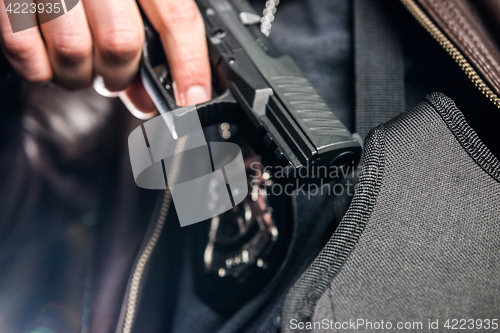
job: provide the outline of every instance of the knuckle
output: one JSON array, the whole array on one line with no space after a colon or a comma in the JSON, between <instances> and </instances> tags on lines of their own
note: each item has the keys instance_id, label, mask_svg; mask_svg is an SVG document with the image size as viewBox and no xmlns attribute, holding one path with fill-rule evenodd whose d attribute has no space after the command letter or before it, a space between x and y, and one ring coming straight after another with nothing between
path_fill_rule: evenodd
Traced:
<instances>
[{"instance_id":1,"label":"knuckle","mask_svg":"<svg viewBox=\"0 0 500 333\"><path fill-rule=\"evenodd\" d=\"M195 2L191 0L183 0L179 1L173 1L168 7L166 13L168 17L166 21L170 24L179 25L190 25L200 20L201 19L198 8Z\"/></svg>"},{"instance_id":2,"label":"knuckle","mask_svg":"<svg viewBox=\"0 0 500 333\"><path fill-rule=\"evenodd\" d=\"M204 73L205 67L205 63L208 67L208 56L200 52L186 52L181 56L180 61L181 65L185 70L186 72L197 73Z\"/></svg>"},{"instance_id":3,"label":"knuckle","mask_svg":"<svg viewBox=\"0 0 500 333\"><path fill-rule=\"evenodd\" d=\"M12 57L16 59L22 60L26 60L36 55L37 51L38 42L33 38L26 38L29 36L23 35L13 35L4 36L3 41L4 47L7 53Z\"/></svg>"},{"instance_id":4,"label":"knuckle","mask_svg":"<svg viewBox=\"0 0 500 333\"><path fill-rule=\"evenodd\" d=\"M16 70L23 79L31 83L40 83L50 81L52 78L52 73L50 69L43 66L37 65L37 58L39 55L39 44L37 40L28 36L19 35L15 36L4 36L2 42L7 56L14 61Z\"/></svg>"},{"instance_id":5,"label":"knuckle","mask_svg":"<svg viewBox=\"0 0 500 333\"><path fill-rule=\"evenodd\" d=\"M127 62L133 59L141 52L144 39L143 35L139 30L125 29L112 29L111 31L105 32L99 42L99 49L103 58L109 61L121 63Z\"/></svg>"},{"instance_id":6,"label":"knuckle","mask_svg":"<svg viewBox=\"0 0 500 333\"><path fill-rule=\"evenodd\" d=\"M78 63L84 59L92 55L92 44L89 36L78 35L70 34L63 34L58 37L56 41L54 41L54 52L57 59L65 63Z\"/></svg>"},{"instance_id":7,"label":"knuckle","mask_svg":"<svg viewBox=\"0 0 500 333\"><path fill-rule=\"evenodd\" d=\"M21 75L27 82L32 83L44 83L52 80L52 75L51 71L48 71L41 68L34 68L28 72L20 73Z\"/></svg>"},{"instance_id":8,"label":"knuckle","mask_svg":"<svg viewBox=\"0 0 500 333\"><path fill-rule=\"evenodd\" d=\"M176 70L182 80L188 84L198 83L206 81L210 79L208 65L204 66L207 61L206 57L200 54L191 54L183 57L178 64Z\"/></svg>"}]
</instances>

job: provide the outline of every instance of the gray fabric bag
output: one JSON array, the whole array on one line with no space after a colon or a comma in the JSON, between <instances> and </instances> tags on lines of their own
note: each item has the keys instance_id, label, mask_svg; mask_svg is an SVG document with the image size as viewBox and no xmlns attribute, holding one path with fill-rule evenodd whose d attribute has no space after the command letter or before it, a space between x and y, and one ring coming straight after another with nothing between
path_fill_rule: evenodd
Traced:
<instances>
[{"instance_id":1,"label":"gray fabric bag","mask_svg":"<svg viewBox=\"0 0 500 333\"><path fill-rule=\"evenodd\" d=\"M500 310L500 163L482 142L466 121L452 100L440 93L433 93L417 106L371 132L365 143L365 158L359 184L351 205L345 216L326 246L288 294L285 304L281 323L283 332L446 331L456 323L456 328L469 326L468 331L498 331Z\"/></svg>"}]
</instances>

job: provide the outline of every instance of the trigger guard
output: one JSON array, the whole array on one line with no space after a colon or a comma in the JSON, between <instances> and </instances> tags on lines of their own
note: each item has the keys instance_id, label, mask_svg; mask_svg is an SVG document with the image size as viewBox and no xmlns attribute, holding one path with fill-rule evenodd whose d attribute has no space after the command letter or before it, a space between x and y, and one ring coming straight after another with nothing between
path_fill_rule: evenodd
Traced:
<instances>
[{"instance_id":1,"label":"trigger guard","mask_svg":"<svg viewBox=\"0 0 500 333\"><path fill-rule=\"evenodd\" d=\"M223 93L210 101L196 105L198 114L202 127L206 127L225 122L232 123L238 125L241 123L242 115L243 110L234 97L229 89Z\"/></svg>"}]
</instances>

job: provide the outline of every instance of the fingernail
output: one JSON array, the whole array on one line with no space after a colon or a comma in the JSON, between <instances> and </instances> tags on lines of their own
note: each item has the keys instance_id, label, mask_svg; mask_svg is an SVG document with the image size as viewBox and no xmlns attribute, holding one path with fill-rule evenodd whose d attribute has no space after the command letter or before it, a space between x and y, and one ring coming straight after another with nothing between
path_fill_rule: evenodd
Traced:
<instances>
[{"instance_id":1,"label":"fingernail","mask_svg":"<svg viewBox=\"0 0 500 333\"><path fill-rule=\"evenodd\" d=\"M202 103L207 101L211 99L205 87L200 85L195 85L188 88L185 95L185 100L187 105L192 105Z\"/></svg>"},{"instance_id":2,"label":"fingernail","mask_svg":"<svg viewBox=\"0 0 500 333\"><path fill-rule=\"evenodd\" d=\"M139 119L143 120L147 120L152 118L156 116L158 112L156 109L152 110L139 110L131 100L125 92L121 92L118 96L122 102L132 115Z\"/></svg>"},{"instance_id":3,"label":"fingernail","mask_svg":"<svg viewBox=\"0 0 500 333\"><path fill-rule=\"evenodd\" d=\"M108 90L105 86L103 78L101 76L97 76L94 81L93 84L94 90L101 95L105 97L117 97L119 94L119 92L112 92Z\"/></svg>"}]
</instances>

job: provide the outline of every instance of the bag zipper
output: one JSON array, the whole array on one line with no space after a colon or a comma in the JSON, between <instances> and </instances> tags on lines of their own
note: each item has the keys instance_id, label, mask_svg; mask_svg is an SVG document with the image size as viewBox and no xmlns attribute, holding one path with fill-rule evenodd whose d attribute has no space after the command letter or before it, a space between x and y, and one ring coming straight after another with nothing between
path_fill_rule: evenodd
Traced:
<instances>
[{"instance_id":1,"label":"bag zipper","mask_svg":"<svg viewBox=\"0 0 500 333\"><path fill-rule=\"evenodd\" d=\"M461 52L457 48L421 9L414 0L401 0L402 3L413 16L431 35L445 50L452 57L462 70L472 82L496 107L500 108L500 99L497 94L492 91L488 86L480 77Z\"/></svg>"},{"instance_id":2,"label":"bag zipper","mask_svg":"<svg viewBox=\"0 0 500 333\"><path fill-rule=\"evenodd\" d=\"M159 216L152 233L143 249L134 269L127 297L127 305L124 320L122 323L122 333L130 333L132 329L135 317L135 314L140 286L146 265L158 241L164 226L170 205L172 201L170 188L167 185L161 206ZM174 183L179 171L181 158L180 152L183 151L187 140L186 137L181 137L178 141L175 150L171 168L172 168L171 176L172 180L172 183Z\"/></svg>"},{"instance_id":3,"label":"bag zipper","mask_svg":"<svg viewBox=\"0 0 500 333\"><path fill-rule=\"evenodd\" d=\"M150 237L138 260L134 270L130 287L127 297L127 307L125 317L122 326L122 333L130 333L132 328L135 317L135 313L138 293L145 267L155 247L163 229L170 204L171 200L171 193L167 187L160 210L160 213L153 232Z\"/></svg>"}]
</instances>

